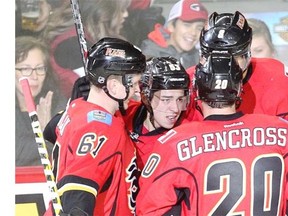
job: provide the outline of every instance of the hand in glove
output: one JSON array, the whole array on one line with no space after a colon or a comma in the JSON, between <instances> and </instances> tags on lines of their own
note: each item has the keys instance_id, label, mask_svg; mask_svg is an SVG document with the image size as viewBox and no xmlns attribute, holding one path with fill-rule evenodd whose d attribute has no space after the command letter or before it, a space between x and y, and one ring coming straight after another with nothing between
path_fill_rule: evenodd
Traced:
<instances>
[{"instance_id":1,"label":"hand in glove","mask_svg":"<svg viewBox=\"0 0 288 216\"><path fill-rule=\"evenodd\" d=\"M84 97L84 98L86 101L90 90L90 83L87 76L83 76L83 77L78 78L75 82L73 86L71 98L71 101L80 97Z\"/></svg>"}]
</instances>

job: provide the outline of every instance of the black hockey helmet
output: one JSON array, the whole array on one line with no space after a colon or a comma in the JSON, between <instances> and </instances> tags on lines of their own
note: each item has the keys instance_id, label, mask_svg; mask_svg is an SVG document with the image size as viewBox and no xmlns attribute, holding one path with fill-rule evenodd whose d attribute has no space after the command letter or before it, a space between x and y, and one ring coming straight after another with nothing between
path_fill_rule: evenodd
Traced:
<instances>
[{"instance_id":1,"label":"black hockey helmet","mask_svg":"<svg viewBox=\"0 0 288 216\"><path fill-rule=\"evenodd\" d=\"M197 99L207 102L210 106L215 107L222 107L226 105L230 105L236 102L241 100L240 95L242 88L242 70L233 56L229 54L223 54L213 53L208 56L206 63L199 63L197 66L196 64L194 88L197 92Z\"/></svg>"},{"instance_id":2,"label":"black hockey helmet","mask_svg":"<svg viewBox=\"0 0 288 216\"><path fill-rule=\"evenodd\" d=\"M116 75L123 76L123 78L128 74L137 74L141 73L145 70L146 64L146 60L140 49L133 45L127 41L118 38L104 37L91 47L88 52L87 63L86 67L88 75L88 79L92 82L91 83L99 87L107 86L106 85L107 80L110 75ZM123 79L123 85L129 85L129 80Z\"/></svg>"},{"instance_id":3,"label":"black hockey helmet","mask_svg":"<svg viewBox=\"0 0 288 216\"><path fill-rule=\"evenodd\" d=\"M190 100L190 78L188 74L184 68L178 60L173 57L169 56L170 57L152 57L147 60L146 65L146 69L142 75L140 87L141 93L141 100L150 114L149 120L154 126L154 117L153 110L151 105L151 101L153 97L155 92L161 90L184 90L184 96L181 101L182 103L180 109L183 111L186 110ZM177 125L182 117L179 118L176 124ZM181 116L182 116L183 112L182 111Z\"/></svg>"},{"instance_id":4,"label":"black hockey helmet","mask_svg":"<svg viewBox=\"0 0 288 216\"><path fill-rule=\"evenodd\" d=\"M139 74L143 73L146 67L146 57L142 54L141 50L132 44L127 41L118 38L104 37L96 43L89 49L88 54L86 65L87 75L90 82L94 85L103 89L108 96L119 103L119 109L122 115L125 115L124 102L129 96L130 89L133 85L132 80L132 74ZM126 95L124 98L116 98L111 95L107 88L107 79L112 75L117 75L122 77L122 83L125 87Z\"/></svg>"},{"instance_id":5,"label":"black hockey helmet","mask_svg":"<svg viewBox=\"0 0 288 216\"><path fill-rule=\"evenodd\" d=\"M248 55L250 61L250 50L252 39L252 30L243 14L238 11L234 13L223 13L219 14L216 12L212 13L209 17L208 22L202 30L200 36L200 47L201 55L205 55L212 52L228 52L235 56Z\"/></svg>"},{"instance_id":6,"label":"black hockey helmet","mask_svg":"<svg viewBox=\"0 0 288 216\"><path fill-rule=\"evenodd\" d=\"M148 111L151 115L151 123L153 120L153 111L151 105L151 101L155 92L161 90L171 90L184 89L184 96L186 96L186 102L187 103L183 104L182 110L185 110L187 108L190 98L190 78L186 71L179 61L173 57L152 57L147 60L146 69L142 76L140 87L141 93L141 99L143 103L146 107Z\"/></svg>"},{"instance_id":7,"label":"black hockey helmet","mask_svg":"<svg viewBox=\"0 0 288 216\"><path fill-rule=\"evenodd\" d=\"M173 57L153 57L148 59L146 65L146 69L142 75L141 83L140 87L142 96L143 97L147 98L149 102L152 98L154 92L160 90L177 89L181 89L185 90L185 95L189 95L190 78L186 71L179 61Z\"/></svg>"}]
</instances>

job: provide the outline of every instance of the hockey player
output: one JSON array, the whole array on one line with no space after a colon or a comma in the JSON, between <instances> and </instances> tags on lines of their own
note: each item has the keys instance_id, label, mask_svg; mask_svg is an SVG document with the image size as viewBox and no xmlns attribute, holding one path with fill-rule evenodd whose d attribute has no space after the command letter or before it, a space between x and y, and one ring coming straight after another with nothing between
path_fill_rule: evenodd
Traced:
<instances>
[{"instance_id":1,"label":"hockey player","mask_svg":"<svg viewBox=\"0 0 288 216\"><path fill-rule=\"evenodd\" d=\"M135 149L132 142L127 133L122 117L114 115L117 110L124 114L132 95L139 91L139 81L146 66L146 59L140 50L128 42L117 38L106 37L94 44L88 52L87 68L89 80L91 84L87 101L82 98L73 100L62 116L56 128L57 139L53 151L53 172L57 179L57 186L63 208L63 212L72 215L134 215L135 205L135 198L138 187ZM51 209L47 210L46 215L51 215Z\"/></svg>"},{"instance_id":2,"label":"hockey player","mask_svg":"<svg viewBox=\"0 0 288 216\"><path fill-rule=\"evenodd\" d=\"M235 59L228 54L211 54L204 63L196 65L195 84L197 99L201 101L204 120L187 123L168 131L165 135L161 136L155 144L141 175L139 184L140 190L136 200L136 215L193 215L197 216L208 215L285 215L286 200L285 193L288 169L288 122L280 117L261 114L245 114L236 111L236 104L241 100L240 95L242 87L242 71Z\"/></svg>"},{"instance_id":3,"label":"hockey player","mask_svg":"<svg viewBox=\"0 0 288 216\"><path fill-rule=\"evenodd\" d=\"M200 54L205 59L205 55L213 52L228 53L232 54L237 60L243 71L243 87L242 102L239 109L245 113L261 113L280 116L284 117L288 120L288 71L285 72L285 65L276 59L268 58L251 58L252 30L249 25L243 14L238 11L234 13L223 13L219 14L215 12L210 15L207 24L203 29L200 36ZM192 67L186 70L193 78L195 70L195 67ZM191 120L196 117L190 114L188 118Z\"/></svg>"},{"instance_id":4,"label":"hockey player","mask_svg":"<svg viewBox=\"0 0 288 216\"><path fill-rule=\"evenodd\" d=\"M177 125L183 120L185 110L186 110L189 103L190 91L190 78L186 71L177 59L173 57L152 57L146 61L146 69L142 75L140 89L141 101L135 101L131 100L125 115L122 116L137 150L137 165L141 171L153 146L153 142L168 130ZM77 80L74 85L72 99L80 97L86 98L87 92L89 92L89 87L86 78L82 77ZM52 119L46 127L44 131L44 137L51 142L55 143L56 137L54 130L60 118L61 114L59 114Z\"/></svg>"},{"instance_id":5,"label":"hockey player","mask_svg":"<svg viewBox=\"0 0 288 216\"><path fill-rule=\"evenodd\" d=\"M129 130L137 151L137 161L138 167L141 171L153 147L153 143L168 130L181 123L184 113L187 108L189 101L190 93L189 89L190 85L190 81L189 76L184 68L176 58L172 57L153 57L147 60L145 73L143 73L140 85L141 102L131 102L127 111L127 115L123 116L125 123Z\"/></svg>"}]
</instances>

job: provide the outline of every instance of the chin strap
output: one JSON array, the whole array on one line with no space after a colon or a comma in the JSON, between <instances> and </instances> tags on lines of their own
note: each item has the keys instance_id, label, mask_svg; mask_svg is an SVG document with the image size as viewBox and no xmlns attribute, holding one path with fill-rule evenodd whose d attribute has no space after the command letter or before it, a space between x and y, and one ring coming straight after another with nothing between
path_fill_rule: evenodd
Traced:
<instances>
[{"instance_id":1,"label":"chin strap","mask_svg":"<svg viewBox=\"0 0 288 216\"><path fill-rule=\"evenodd\" d=\"M119 100L118 98L119 109L122 115L126 115L126 111L124 107L124 102L123 104L124 100Z\"/></svg>"},{"instance_id":2,"label":"chin strap","mask_svg":"<svg viewBox=\"0 0 288 216\"><path fill-rule=\"evenodd\" d=\"M124 99L119 99L112 96L109 92L106 86L103 86L102 88L107 95L114 100L118 102L119 106L119 111L120 111L122 115L126 115L126 111L124 107L124 101L128 98L129 94L129 87L125 86L125 89L126 95Z\"/></svg>"}]
</instances>

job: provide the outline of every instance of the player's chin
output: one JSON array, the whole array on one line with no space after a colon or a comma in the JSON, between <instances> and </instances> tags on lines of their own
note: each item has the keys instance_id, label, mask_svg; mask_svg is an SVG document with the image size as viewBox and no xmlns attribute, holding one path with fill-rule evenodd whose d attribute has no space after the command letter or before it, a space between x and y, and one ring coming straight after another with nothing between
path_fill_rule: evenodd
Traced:
<instances>
[{"instance_id":1,"label":"player's chin","mask_svg":"<svg viewBox=\"0 0 288 216\"><path fill-rule=\"evenodd\" d=\"M166 129L168 130L173 128L174 126L175 125L167 122L161 125L161 126Z\"/></svg>"}]
</instances>

